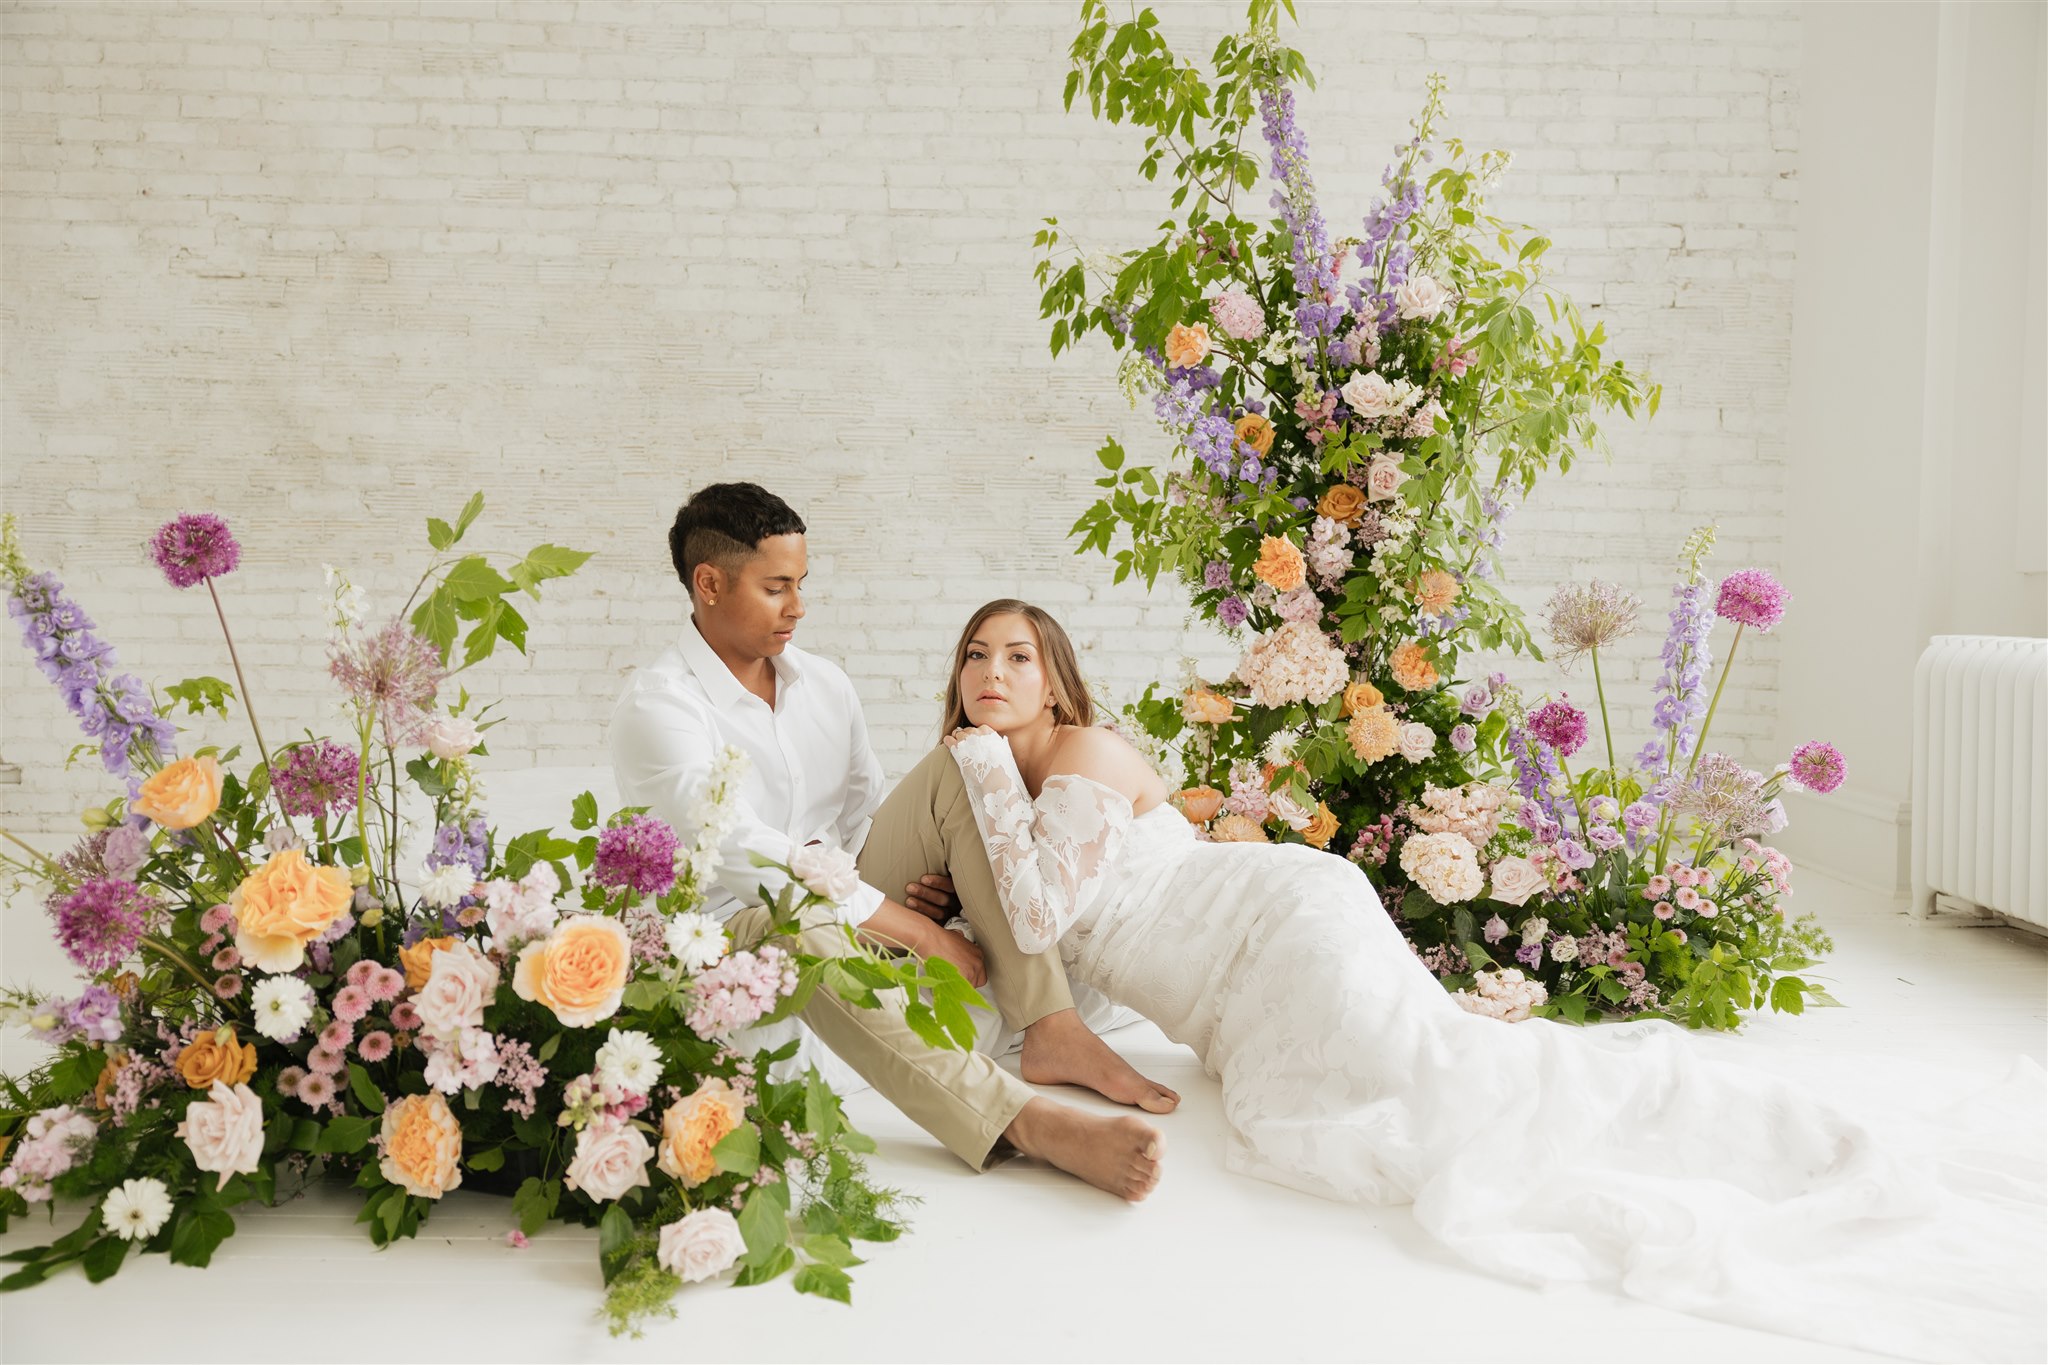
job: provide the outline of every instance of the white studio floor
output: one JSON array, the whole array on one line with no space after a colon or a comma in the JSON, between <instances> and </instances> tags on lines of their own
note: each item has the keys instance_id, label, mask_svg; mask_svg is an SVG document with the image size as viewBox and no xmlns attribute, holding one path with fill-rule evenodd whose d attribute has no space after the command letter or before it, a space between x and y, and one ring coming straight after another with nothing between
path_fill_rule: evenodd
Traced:
<instances>
[{"instance_id":1,"label":"white studio floor","mask_svg":"<svg viewBox=\"0 0 2048 1365\"><path fill-rule=\"evenodd\" d=\"M1583 1288L1545 1293L1496 1281L1456 1265L1421 1236L1406 1210L1346 1207L1225 1173L1219 1094L1188 1052L1142 1024L1111 1035L1119 1051L1185 1096L1181 1111L1160 1121L1169 1145L1166 1179L1149 1202L1132 1208L1027 1161L973 1176L871 1091L849 1099L850 1116L880 1143L876 1174L923 1199L906 1239L870 1249L850 1308L794 1294L784 1282L748 1290L700 1287L678 1298L679 1317L638 1340L611 1341L594 1320L600 1293L594 1231L551 1228L523 1251L506 1247L507 1201L456 1192L418 1240L378 1254L352 1223L354 1204L340 1191L245 1215L208 1272L175 1267L159 1256L130 1261L115 1281L92 1287L76 1272L0 1301L0 1359L185 1361L403 1359L472 1360L1049 1360L1434 1359L1764 1361L1871 1359L1860 1353L1707 1322ZM1915 921L1847 886L1802 873L1797 905L1820 912L1839 942L1826 981L1850 1008L1757 1020L1748 1031L1788 1061L1824 1069L1835 1056L1886 1052L1935 1061L2019 1053L2048 1061L2048 940L2018 930ZM17 899L0 936L7 980L64 981L39 911ZM48 1239L42 1224L16 1224L0 1251ZM29 1061L33 1045L16 1035L1 1052L11 1068Z\"/></svg>"}]
</instances>

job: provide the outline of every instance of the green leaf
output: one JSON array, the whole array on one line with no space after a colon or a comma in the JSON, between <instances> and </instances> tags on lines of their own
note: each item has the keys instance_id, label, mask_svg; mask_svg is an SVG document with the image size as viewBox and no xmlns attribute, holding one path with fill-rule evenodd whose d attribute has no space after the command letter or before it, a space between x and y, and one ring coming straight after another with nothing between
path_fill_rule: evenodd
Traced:
<instances>
[{"instance_id":1,"label":"green leaf","mask_svg":"<svg viewBox=\"0 0 2048 1365\"><path fill-rule=\"evenodd\" d=\"M634 1220L623 1206L613 1202L604 1212L599 1225L600 1247L600 1265L604 1283L610 1284L624 1268L632 1253L635 1234Z\"/></svg>"},{"instance_id":2,"label":"green leaf","mask_svg":"<svg viewBox=\"0 0 2048 1365\"><path fill-rule=\"evenodd\" d=\"M512 589L514 585L492 568L482 555L470 555L451 566L440 587L456 602L484 601L501 596Z\"/></svg>"},{"instance_id":3,"label":"green leaf","mask_svg":"<svg viewBox=\"0 0 2048 1365\"><path fill-rule=\"evenodd\" d=\"M837 1268L861 1264L862 1260L854 1253L847 1239L834 1233L814 1233L803 1238L801 1248L806 1257L816 1263Z\"/></svg>"},{"instance_id":4,"label":"green leaf","mask_svg":"<svg viewBox=\"0 0 2048 1365\"><path fill-rule=\"evenodd\" d=\"M444 583L433 591L414 612L410 622L421 635L436 645L445 660L452 646L458 630L457 599Z\"/></svg>"},{"instance_id":5,"label":"green leaf","mask_svg":"<svg viewBox=\"0 0 2048 1365\"><path fill-rule=\"evenodd\" d=\"M503 1146L490 1148L467 1159L466 1164L473 1170L480 1172L488 1172L500 1170L504 1166L505 1155Z\"/></svg>"},{"instance_id":6,"label":"green leaf","mask_svg":"<svg viewBox=\"0 0 2048 1365\"><path fill-rule=\"evenodd\" d=\"M622 1005L627 1009L635 1011L651 1010L669 995L672 988L668 983L656 978L643 977L634 980L625 987L622 998Z\"/></svg>"},{"instance_id":7,"label":"green leaf","mask_svg":"<svg viewBox=\"0 0 2048 1365\"><path fill-rule=\"evenodd\" d=\"M210 709L224 717L228 715L227 702L235 700L236 695L232 686L217 678L202 676L181 681L166 688L166 693L172 700L185 703L189 715L202 715Z\"/></svg>"},{"instance_id":8,"label":"green leaf","mask_svg":"<svg viewBox=\"0 0 2048 1365\"><path fill-rule=\"evenodd\" d=\"M459 516L454 529L455 540L459 540L484 509L484 494L478 490L470 497Z\"/></svg>"},{"instance_id":9,"label":"green leaf","mask_svg":"<svg viewBox=\"0 0 2048 1365\"><path fill-rule=\"evenodd\" d=\"M428 797L437 799L448 795L451 789L439 780L438 762L429 756L423 754L409 761L404 770Z\"/></svg>"},{"instance_id":10,"label":"green leaf","mask_svg":"<svg viewBox=\"0 0 2048 1365\"><path fill-rule=\"evenodd\" d=\"M477 623L464 640L464 668L469 667L490 656L494 651L500 637L498 627L505 609L501 599L488 599L488 604Z\"/></svg>"},{"instance_id":11,"label":"green leaf","mask_svg":"<svg viewBox=\"0 0 2048 1365\"><path fill-rule=\"evenodd\" d=\"M749 1265L760 1265L786 1247L789 1229L787 1213L767 1188L758 1188L750 1193L737 1219L740 1230L748 1248L746 1260Z\"/></svg>"},{"instance_id":12,"label":"green leaf","mask_svg":"<svg viewBox=\"0 0 2048 1365\"><path fill-rule=\"evenodd\" d=\"M806 1265L797 1270L792 1284L798 1292L812 1294L847 1304L851 1304L851 1280L842 1269L821 1265Z\"/></svg>"},{"instance_id":13,"label":"green leaf","mask_svg":"<svg viewBox=\"0 0 2048 1365\"><path fill-rule=\"evenodd\" d=\"M349 1063L348 1070L352 1093L360 1105L369 1112L381 1114L386 1106L384 1097L371 1080L365 1068L359 1064Z\"/></svg>"},{"instance_id":14,"label":"green leaf","mask_svg":"<svg viewBox=\"0 0 2048 1365\"><path fill-rule=\"evenodd\" d=\"M427 521L429 543L432 549L438 552L448 550L457 541L457 533L449 524L437 518L429 517Z\"/></svg>"},{"instance_id":15,"label":"green leaf","mask_svg":"<svg viewBox=\"0 0 2048 1365\"><path fill-rule=\"evenodd\" d=\"M555 1211L559 1195L559 1183L554 1181L543 1182L540 1177L527 1177L513 1197L513 1211L522 1231L530 1236L538 1232Z\"/></svg>"},{"instance_id":16,"label":"green leaf","mask_svg":"<svg viewBox=\"0 0 2048 1365\"><path fill-rule=\"evenodd\" d=\"M537 584L542 581L571 575L591 558L591 553L543 543L528 552L526 557L509 570L512 583L532 597L538 598Z\"/></svg>"},{"instance_id":17,"label":"green leaf","mask_svg":"<svg viewBox=\"0 0 2048 1365\"><path fill-rule=\"evenodd\" d=\"M595 827L599 819L598 805L593 793L586 791L577 796L572 804L572 829L587 830Z\"/></svg>"},{"instance_id":18,"label":"green leaf","mask_svg":"<svg viewBox=\"0 0 2048 1365\"><path fill-rule=\"evenodd\" d=\"M234 1219L226 1211L217 1207L202 1206L189 1210L177 1224L172 1238L170 1255L173 1262L198 1267L207 1267L214 1251L235 1229Z\"/></svg>"},{"instance_id":19,"label":"green leaf","mask_svg":"<svg viewBox=\"0 0 2048 1365\"><path fill-rule=\"evenodd\" d=\"M1769 998L1771 1007L1774 1011L1796 1015L1804 1013L1806 985L1799 977L1780 977L1772 986Z\"/></svg>"},{"instance_id":20,"label":"green leaf","mask_svg":"<svg viewBox=\"0 0 2048 1365\"><path fill-rule=\"evenodd\" d=\"M745 1263L734 1281L735 1287L744 1287L768 1282L787 1272L795 1263L794 1253L786 1245L776 1250L760 1264Z\"/></svg>"},{"instance_id":21,"label":"green leaf","mask_svg":"<svg viewBox=\"0 0 2048 1365\"><path fill-rule=\"evenodd\" d=\"M364 1148L375 1125L371 1119L359 1116L343 1116L330 1121L321 1135L318 1150L322 1154L352 1154Z\"/></svg>"},{"instance_id":22,"label":"green leaf","mask_svg":"<svg viewBox=\"0 0 2048 1365\"><path fill-rule=\"evenodd\" d=\"M110 1278L119 1268L130 1246L129 1241L121 1237L109 1235L96 1242L89 1248L81 1259L82 1266L89 1282L98 1283Z\"/></svg>"},{"instance_id":23,"label":"green leaf","mask_svg":"<svg viewBox=\"0 0 2048 1365\"><path fill-rule=\"evenodd\" d=\"M745 1176L752 1176L760 1168L760 1137L758 1129L753 1124L744 1124L729 1133L714 1146L712 1153L718 1170Z\"/></svg>"},{"instance_id":24,"label":"green leaf","mask_svg":"<svg viewBox=\"0 0 2048 1365\"><path fill-rule=\"evenodd\" d=\"M558 1032L550 1037L542 1046L535 1058L543 1065L551 1060L562 1041L564 1035Z\"/></svg>"}]
</instances>

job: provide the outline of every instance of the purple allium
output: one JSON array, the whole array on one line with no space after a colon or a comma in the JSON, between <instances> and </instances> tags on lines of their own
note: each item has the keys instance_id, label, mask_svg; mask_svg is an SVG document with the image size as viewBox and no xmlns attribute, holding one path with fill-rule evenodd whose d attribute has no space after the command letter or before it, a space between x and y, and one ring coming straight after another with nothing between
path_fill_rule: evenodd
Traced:
<instances>
[{"instance_id":1,"label":"purple allium","mask_svg":"<svg viewBox=\"0 0 2048 1365\"><path fill-rule=\"evenodd\" d=\"M135 949L157 904L132 882L108 877L88 880L68 895L51 901L49 908L56 923L58 940L68 957L83 971L95 975L113 968Z\"/></svg>"},{"instance_id":2,"label":"purple allium","mask_svg":"<svg viewBox=\"0 0 2048 1365\"><path fill-rule=\"evenodd\" d=\"M429 710L446 675L439 649L400 618L393 620L375 634L335 643L330 652L330 671L360 715L380 721L385 742L392 746L423 743Z\"/></svg>"},{"instance_id":3,"label":"purple allium","mask_svg":"<svg viewBox=\"0 0 2048 1365\"><path fill-rule=\"evenodd\" d=\"M1217 609L1217 617L1224 627L1234 629L1243 624L1248 617L1249 611L1245 603L1240 597L1233 595L1222 600Z\"/></svg>"},{"instance_id":4,"label":"purple allium","mask_svg":"<svg viewBox=\"0 0 2048 1365\"><path fill-rule=\"evenodd\" d=\"M294 746L279 756L273 764L272 785L287 816L338 816L353 810L357 799L359 778L359 755L352 749L333 741L320 740Z\"/></svg>"},{"instance_id":5,"label":"purple allium","mask_svg":"<svg viewBox=\"0 0 2048 1365\"><path fill-rule=\"evenodd\" d=\"M1718 836L1727 837L1765 829L1769 821L1761 777L1726 754L1709 753L1702 756L1689 783L1677 790L1670 803L1673 811L1687 815Z\"/></svg>"},{"instance_id":6,"label":"purple allium","mask_svg":"<svg viewBox=\"0 0 2048 1365\"><path fill-rule=\"evenodd\" d=\"M1595 580L1586 585L1568 584L1558 587L1546 606L1548 632L1558 651L1556 661L1565 668L1587 653L1608 647L1634 631L1641 600L1615 585Z\"/></svg>"},{"instance_id":7,"label":"purple allium","mask_svg":"<svg viewBox=\"0 0 2048 1365\"><path fill-rule=\"evenodd\" d=\"M1818 794L1831 793L1843 784L1846 774L1846 763L1840 751L1832 744L1813 740L1796 748L1791 756L1790 775L1800 787Z\"/></svg>"},{"instance_id":8,"label":"purple allium","mask_svg":"<svg viewBox=\"0 0 2048 1365\"><path fill-rule=\"evenodd\" d=\"M1720 585L1715 608L1718 615L1764 632L1770 631L1783 617L1790 597L1782 585L1767 572L1757 569L1745 569L1729 575Z\"/></svg>"},{"instance_id":9,"label":"purple allium","mask_svg":"<svg viewBox=\"0 0 2048 1365\"><path fill-rule=\"evenodd\" d=\"M184 589L210 578L223 576L234 571L239 564L240 548L224 521L214 514L181 514L162 526L151 541L150 552L172 587Z\"/></svg>"},{"instance_id":10,"label":"purple allium","mask_svg":"<svg viewBox=\"0 0 2048 1365\"><path fill-rule=\"evenodd\" d=\"M1536 738L1567 758L1576 753L1586 740L1588 728L1587 716L1584 712L1569 705L1567 700L1562 697L1537 709L1529 718L1529 732Z\"/></svg>"},{"instance_id":11,"label":"purple allium","mask_svg":"<svg viewBox=\"0 0 2048 1365\"><path fill-rule=\"evenodd\" d=\"M645 895L660 895L673 884L675 876L674 859L680 840L666 821L644 814L600 833L591 877L596 883L616 887L629 887Z\"/></svg>"}]
</instances>

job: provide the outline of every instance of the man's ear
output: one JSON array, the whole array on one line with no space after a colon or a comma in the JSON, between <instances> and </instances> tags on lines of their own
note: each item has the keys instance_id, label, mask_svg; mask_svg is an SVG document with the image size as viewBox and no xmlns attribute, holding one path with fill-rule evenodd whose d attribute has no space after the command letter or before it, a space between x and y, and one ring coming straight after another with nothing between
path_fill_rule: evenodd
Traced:
<instances>
[{"instance_id":1,"label":"man's ear","mask_svg":"<svg viewBox=\"0 0 2048 1365\"><path fill-rule=\"evenodd\" d=\"M723 570L708 561L704 561L695 566L692 572L692 585L697 602L707 605L715 605L719 598L727 594L729 581Z\"/></svg>"}]
</instances>

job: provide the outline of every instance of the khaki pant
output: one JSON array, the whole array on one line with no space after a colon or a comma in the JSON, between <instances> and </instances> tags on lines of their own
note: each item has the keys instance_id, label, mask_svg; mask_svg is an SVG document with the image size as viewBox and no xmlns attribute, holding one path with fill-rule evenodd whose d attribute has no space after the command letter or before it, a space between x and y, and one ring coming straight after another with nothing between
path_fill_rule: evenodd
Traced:
<instances>
[{"instance_id":1,"label":"khaki pant","mask_svg":"<svg viewBox=\"0 0 2048 1365\"><path fill-rule=\"evenodd\" d=\"M859 860L863 880L900 902L908 885L925 873L949 872L983 949L996 1002L1009 1024L1020 1029L1054 1011L1073 1007L1070 990L1057 954L1027 955L1018 951L997 899L992 874L951 752L940 748L923 760L881 806ZM816 1034L886 1098L973 1168L984 1170L1001 1135L1034 1095L1030 1088L980 1053L932 1049L906 1024L900 1000L885 998L881 1009L862 1009L821 987L801 1015ZM818 956L842 956L854 951L831 910L818 907L803 916L800 950ZM749 907L736 914L729 925L736 945L749 946L760 939L772 921L765 907Z\"/></svg>"}]
</instances>

